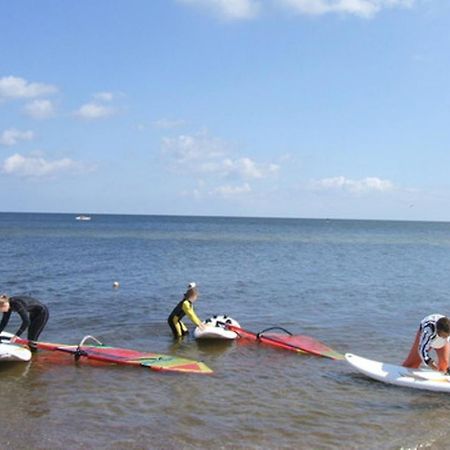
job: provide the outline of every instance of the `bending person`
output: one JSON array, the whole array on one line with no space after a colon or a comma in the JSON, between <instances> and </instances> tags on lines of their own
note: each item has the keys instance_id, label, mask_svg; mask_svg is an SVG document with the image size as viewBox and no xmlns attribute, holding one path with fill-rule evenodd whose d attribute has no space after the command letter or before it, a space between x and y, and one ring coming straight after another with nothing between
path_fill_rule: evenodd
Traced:
<instances>
[{"instance_id":1,"label":"bending person","mask_svg":"<svg viewBox=\"0 0 450 450\"><path fill-rule=\"evenodd\" d=\"M189 333L187 328L181 319L183 319L186 315L197 327L203 328L204 326L194 311L193 304L197 299L199 294L195 283L193 282L188 285L188 288L184 295L182 300L177 304L171 313L168 318L168 323L175 338L181 338Z\"/></svg>"},{"instance_id":2,"label":"bending person","mask_svg":"<svg viewBox=\"0 0 450 450\"><path fill-rule=\"evenodd\" d=\"M431 368L435 370L444 371L448 371L449 361L450 345L449 341L450 331L450 322L448 318L439 314L433 314L424 318L421 322L412 347L408 356L401 366L412 368L418 368L423 363ZM431 348L435 350L438 357L437 364L430 355Z\"/></svg>"},{"instance_id":3,"label":"bending person","mask_svg":"<svg viewBox=\"0 0 450 450\"><path fill-rule=\"evenodd\" d=\"M15 337L19 336L28 328L28 340L32 341L36 341L43 330L48 320L49 315L48 308L33 297L25 296L17 296L9 297L4 294L0 296L0 312L3 312L3 316L0 324L0 332L2 332L8 323L12 312L16 312L20 315L22 322L11 341L14 342Z\"/></svg>"}]
</instances>

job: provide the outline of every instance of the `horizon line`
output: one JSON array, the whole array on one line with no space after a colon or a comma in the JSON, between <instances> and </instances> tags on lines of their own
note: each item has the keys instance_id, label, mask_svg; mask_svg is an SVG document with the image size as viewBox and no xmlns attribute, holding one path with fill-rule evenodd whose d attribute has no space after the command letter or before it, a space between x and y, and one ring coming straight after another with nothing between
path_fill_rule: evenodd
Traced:
<instances>
[{"instance_id":1,"label":"horizon line","mask_svg":"<svg viewBox=\"0 0 450 450\"><path fill-rule=\"evenodd\" d=\"M125 216L148 217L182 217L205 218L216 218L239 219L257 219L290 220L306 220L329 221L361 221L384 222L414 222L437 223L449 223L449 220L412 219L386 219L364 218L327 217L316 217L260 216L240 216L228 215L184 214L162 213L130 213L96 212L82 213L76 212L22 211L0 211L0 214L36 214L59 215L70 215L77 216L81 215L92 216Z\"/></svg>"}]
</instances>

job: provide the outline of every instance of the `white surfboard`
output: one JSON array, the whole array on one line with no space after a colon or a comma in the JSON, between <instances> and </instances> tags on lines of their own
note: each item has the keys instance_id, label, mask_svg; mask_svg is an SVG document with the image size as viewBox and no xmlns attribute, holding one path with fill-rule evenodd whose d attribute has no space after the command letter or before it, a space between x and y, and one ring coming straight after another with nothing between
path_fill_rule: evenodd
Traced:
<instances>
[{"instance_id":1,"label":"white surfboard","mask_svg":"<svg viewBox=\"0 0 450 450\"><path fill-rule=\"evenodd\" d=\"M241 328L238 322L230 317L225 315L216 315L202 322L205 326L203 330L198 327L195 328L194 333L194 337L197 339L219 339L232 340L237 338L239 336L233 331L227 330L224 324L230 324Z\"/></svg>"},{"instance_id":2,"label":"white surfboard","mask_svg":"<svg viewBox=\"0 0 450 450\"><path fill-rule=\"evenodd\" d=\"M23 346L9 343L9 339L5 339L13 336L11 333L3 332L0 335L0 362L11 361L22 361L26 362L31 360L32 355L31 351Z\"/></svg>"},{"instance_id":3,"label":"white surfboard","mask_svg":"<svg viewBox=\"0 0 450 450\"><path fill-rule=\"evenodd\" d=\"M441 372L428 369L409 369L404 367L372 360L348 353L344 355L348 363L360 372L373 379L391 384L418 389L443 392L450 392L450 376L446 375Z\"/></svg>"}]
</instances>

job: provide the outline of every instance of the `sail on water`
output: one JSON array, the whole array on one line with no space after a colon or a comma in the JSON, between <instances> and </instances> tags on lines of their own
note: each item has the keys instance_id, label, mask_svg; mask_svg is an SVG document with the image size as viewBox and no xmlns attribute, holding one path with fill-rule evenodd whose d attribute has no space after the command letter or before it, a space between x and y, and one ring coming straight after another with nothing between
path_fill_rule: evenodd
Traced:
<instances>
[{"instance_id":1,"label":"sail on water","mask_svg":"<svg viewBox=\"0 0 450 450\"><path fill-rule=\"evenodd\" d=\"M73 355L75 359L85 358L106 363L136 366L147 367L155 371L159 371L183 373L190 373L209 374L213 372L207 365L202 362L192 360L171 355L167 355L106 346L92 336L85 336L78 345L70 345L42 342L29 341L25 339L18 338L16 342L23 345L29 345L38 349L50 351L54 351L66 353ZM85 344L90 340L94 344Z\"/></svg>"}]
</instances>

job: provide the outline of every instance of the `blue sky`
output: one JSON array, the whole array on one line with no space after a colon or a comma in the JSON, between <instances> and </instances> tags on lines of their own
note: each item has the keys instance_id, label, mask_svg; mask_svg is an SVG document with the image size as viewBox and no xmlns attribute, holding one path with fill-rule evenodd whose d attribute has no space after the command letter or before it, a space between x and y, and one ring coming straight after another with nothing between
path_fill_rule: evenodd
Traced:
<instances>
[{"instance_id":1,"label":"blue sky","mask_svg":"<svg viewBox=\"0 0 450 450\"><path fill-rule=\"evenodd\" d=\"M450 41L449 37L450 2L442 0L82 0L76 2L0 0L0 211L250 216L428 220L450 220Z\"/></svg>"}]
</instances>

